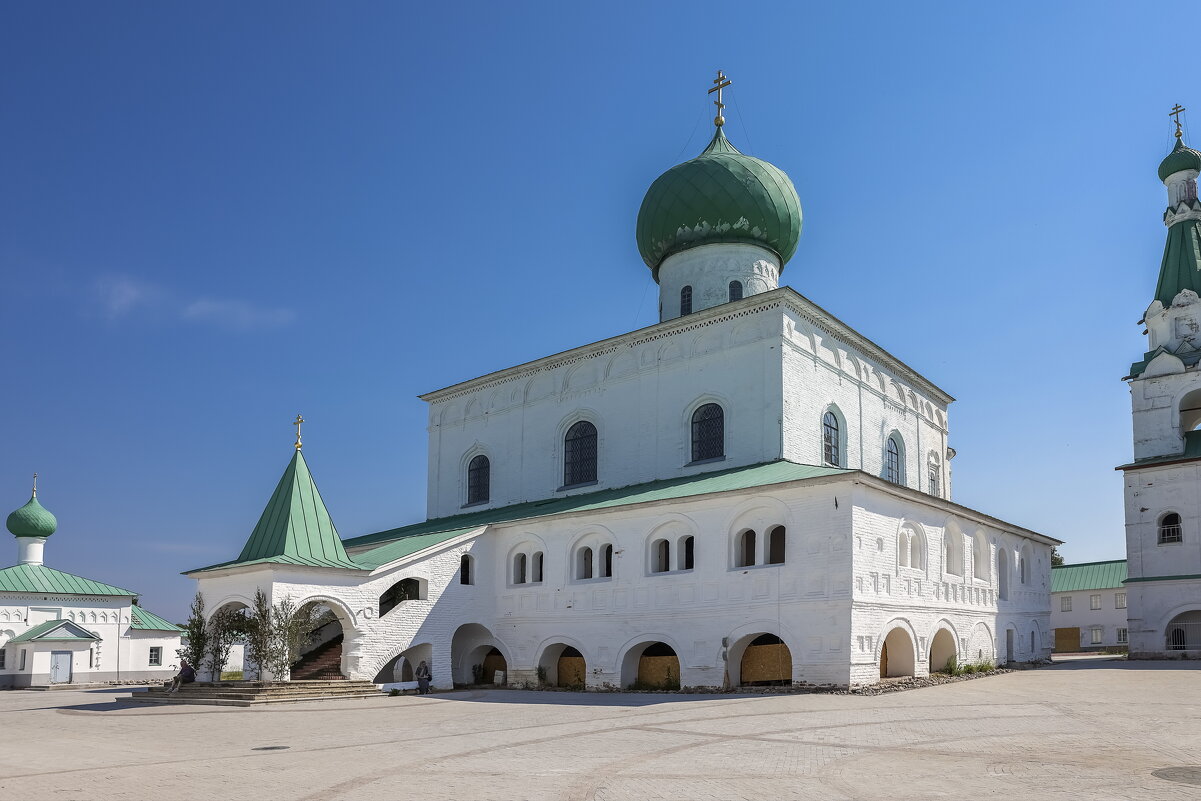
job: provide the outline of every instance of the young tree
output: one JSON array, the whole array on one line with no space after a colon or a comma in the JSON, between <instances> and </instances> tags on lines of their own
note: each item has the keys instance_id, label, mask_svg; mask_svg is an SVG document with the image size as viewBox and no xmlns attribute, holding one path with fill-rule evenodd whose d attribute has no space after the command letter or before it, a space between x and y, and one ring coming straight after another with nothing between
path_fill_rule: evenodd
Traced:
<instances>
[{"instance_id":1,"label":"young tree","mask_svg":"<svg viewBox=\"0 0 1201 801\"><path fill-rule=\"evenodd\" d=\"M1057 547L1053 546L1051 553L1051 565L1054 567L1062 566L1064 563L1064 557L1058 552Z\"/></svg>"},{"instance_id":2,"label":"young tree","mask_svg":"<svg viewBox=\"0 0 1201 801\"><path fill-rule=\"evenodd\" d=\"M245 616L240 610L236 611L228 607L223 607L215 612L210 619L206 633L208 638L206 660L205 665L212 675L214 681L219 680L230 655L234 640L245 630Z\"/></svg>"},{"instance_id":3,"label":"young tree","mask_svg":"<svg viewBox=\"0 0 1201 801\"><path fill-rule=\"evenodd\" d=\"M186 640L177 651L177 655L181 660L185 660L195 668L199 668L208 650L208 643L207 626L204 614L205 604L202 594L197 592L191 604L189 617L184 627Z\"/></svg>"},{"instance_id":4,"label":"young tree","mask_svg":"<svg viewBox=\"0 0 1201 801\"><path fill-rule=\"evenodd\" d=\"M298 609L289 595L275 604L272 609L272 626L274 645L271 663L271 671L275 677L280 678L288 674L291 666L300 657L300 650L307 641L312 625L313 607Z\"/></svg>"},{"instance_id":5,"label":"young tree","mask_svg":"<svg viewBox=\"0 0 1201 801\"><path fill-rule=\"evenodd\" d=\"M272 616L272 606L265 592L260 587L256 592L251 609L245 620L246 646L245 658L247 663L252 663L258 668L259 680L264 678L264 671L272 662L275 645Z\"/></svg>"}]
</instances>

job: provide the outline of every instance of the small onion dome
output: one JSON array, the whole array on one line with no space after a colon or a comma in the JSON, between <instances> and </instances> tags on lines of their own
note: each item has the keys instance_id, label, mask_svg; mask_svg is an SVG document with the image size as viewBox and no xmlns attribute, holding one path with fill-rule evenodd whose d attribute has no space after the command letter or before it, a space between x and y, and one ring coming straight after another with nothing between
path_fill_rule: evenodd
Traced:
<instances>
[{"instance_id":1,"label":"small onion dome","mask_svg":"<svg viewBox=\"0 0 1201 801\"><path fill-rule=\"evenodd\" d=\"M9 514L6 523L8 529L15 537L47 537L53 534L57 528L57 521L54 515L47 510L40 504L35 495L23 506Z\"/></svg>"},{"instance_id":2,"label":"small onion dome","mask_svg":"<svg viewBox=\"0 0 1201 801\"><path fill-rule=\"evenodd\" d=\"M1169 154L1161 163L1158 170L1158 174L1161 181L1166 181L1170 175L1185 170L1193 170L1201 172L1201 152L1188 147L1183 142L1181 138L1177 138L1175 146Z\"/></svg>"},{"instance_id":3,"label":"small onion dome","mask_svg":"<svg viewBox=\"0 0 1201 801\"><path fill-rule=\"evenodd\" d=\"M655 180L647 191L638 215L636 237L641 256L656 275L660 264L670 255L697 246L716 243L750 243L769 249L780 257L781 268L795 254L802 226L802 217L798 194L786 173L770 163L742 154L728 141L719 127L711 142L700 156L671 168Z\"/></svg>"}]
</instances>

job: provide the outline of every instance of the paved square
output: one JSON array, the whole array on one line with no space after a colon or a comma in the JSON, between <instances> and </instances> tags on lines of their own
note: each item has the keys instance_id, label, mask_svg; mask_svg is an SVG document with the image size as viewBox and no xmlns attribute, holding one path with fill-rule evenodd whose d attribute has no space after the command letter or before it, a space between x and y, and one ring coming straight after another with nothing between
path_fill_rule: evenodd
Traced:
<instances>
[{"instance_id":1,"label":"paved square","mask_svg":"<svg viewBox=\"0 0 1201 801\"><path fill-rule=\"evenodd\" d=\"M1154 777L1156 769L1201 765L1201 662L1141 663L1083 661L1037 670L881 696L694 696L581 694L489 691L254 708L147 707L112 704L113 691L0 693L3 747L0 751L0 799L175 799L254 798L289 799L506 799L715 799L968 799L998 797L1030 799L1201 799L1201 786Z\"/></svg>"}]
</instances>

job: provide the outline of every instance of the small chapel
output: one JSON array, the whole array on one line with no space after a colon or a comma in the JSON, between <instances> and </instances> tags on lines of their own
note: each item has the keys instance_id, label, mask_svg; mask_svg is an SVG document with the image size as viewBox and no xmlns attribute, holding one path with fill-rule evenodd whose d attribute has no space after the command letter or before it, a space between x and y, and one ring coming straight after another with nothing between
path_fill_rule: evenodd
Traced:
<instances>
[{"instance_id":1,"label":"small chapel","mask_svg":"<svg viewBox=\"0 0 1201 801\"><path fill-rule=\"evenodd\" d=\"M1049 655L1051 538L953 502L949 413L952 395L780 279L801 243L802 215L798 192L783 169L740 151L725 135L722 92L731 82L720 72L711 90L717 110L711 139L700 154L653 179L636 217L636 247L660 290L658 323L428 392L428 491L426 519L384 531L341 537L311 475L298 434L290 462L241 552L231 560L191 571L210 609L250 606L256 590L328 611L328 618L290 675L404 682L422 661L431 667L434 687L478 683L555 685L584 689L868 684L890 677L921 676L958 664L1045 660Z\"/></svg>"},{"instance_id":2,"label":"small chapel","mask_svg":"<svg viewBox=\"0 0 1201 801\"><path fill-rule=\"evenodd\" d=\"M136 592L50 568L43 563L46 543L57 530L57 518L38 501L36 474L31 499L7 517L7 529L17 540L18 564L0 569L0 690L95 683L166 680L174 674L182 629L140 606Z\"/></svg>"},{"instance_id":3,"label":"small chapel","mask_svg":"<svg viewBox=\"0 0 1201 801\"><path fill-rule=\"evenodd\" d=\"M1125 378L1131 394L1133 425L1133 461L1116 469L1123 471L1127 552L1128 633L1130 658L1201 657L1201 469L1201 202L1198 198L1197 179L1201 172L1201 153L1185 145L1179 116L1185 109L1177 104L1171 115L1175 118L1175 145L1158 167L1158 178L1167 187L1168 203L1162 218L1168 231L1153 299L1139 322L1149 340L1143 358L1132 365Z\"/></svg>"}]
</instances>

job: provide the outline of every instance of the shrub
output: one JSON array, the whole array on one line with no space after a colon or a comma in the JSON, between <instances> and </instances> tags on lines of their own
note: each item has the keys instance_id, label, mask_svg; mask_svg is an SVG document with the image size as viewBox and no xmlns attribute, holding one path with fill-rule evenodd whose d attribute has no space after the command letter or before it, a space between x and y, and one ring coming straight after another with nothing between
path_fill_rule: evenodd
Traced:
<instances>
[{"instance_id":1,"label":"shrub","mask_svg":"<svg viewBox=\"0 0 1201 801\"><path fill-rule=\"evenodd\" d=\"M389 696L392 697L400 696L402 694L400 689L396 688L392 688L389 692Z\"/></svg>"}]
</instances>

